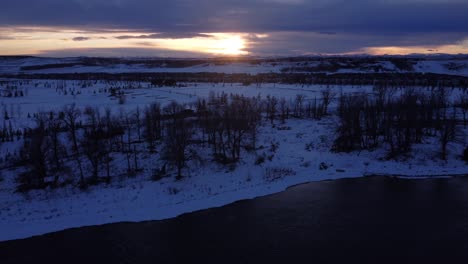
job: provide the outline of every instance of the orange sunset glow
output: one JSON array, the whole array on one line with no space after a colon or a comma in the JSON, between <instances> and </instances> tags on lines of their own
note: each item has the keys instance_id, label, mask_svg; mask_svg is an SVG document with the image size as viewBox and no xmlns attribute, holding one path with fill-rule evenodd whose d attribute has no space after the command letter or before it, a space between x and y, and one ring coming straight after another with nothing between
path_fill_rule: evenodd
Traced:
<instances>
[{"instance_id":1,"label":"orange sunset glow","mask_svg":"<svg viewBox=\"0 0 468 264\"><path fill-rule=\"evenodd\" d=\"M3 55L27 54L36 55L52 50L69 49L113 48L148 48L177 51L193 51L204 54L219 55L248 55L248 42L245 38L247 34L237 33L200 33L201 37L197 36L188 38L163 38L153 37L146 39L140 39L144 32L133 32L130 34L124 31L110 31L95 33L97 32L69 29L35 27L37 28L0 28L0 35L3 36L0 40L0 49ZM125 39L118 39L121 35L125 35Z\"/></svg>"}]
</instances>

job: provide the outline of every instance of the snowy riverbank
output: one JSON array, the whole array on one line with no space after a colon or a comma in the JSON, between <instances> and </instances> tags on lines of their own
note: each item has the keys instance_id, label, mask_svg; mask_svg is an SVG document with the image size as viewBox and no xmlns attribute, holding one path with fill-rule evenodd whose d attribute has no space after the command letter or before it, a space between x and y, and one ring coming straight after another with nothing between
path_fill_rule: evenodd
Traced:
<instances>
[{"instance_id":1,"label":"snowy riverbank","mask_svg":"<svg viewBox=\"0 0 468 264\"><path fill-rule=\"evenodd\" d=\"M32 191L26 194L14 193L16 171L3 171L3 180L0 184L0 241L25 238L70 228L126 221L141 221L167 219L186 213L208 208L226 205L235 201L257 197L279 192L291 186L312 181L357 177L376 174L424 175L425 176L467 173L467 165L458 158L463 146L457 145L452 146L448 161L441 161L438 157L437 147L432 144L423 144L415 146L410 156L403 160L383 160L384 150L378 150L373 152L333 153L329 151L333 137L329 136L333 131L333 119L318 121L290 120L284 125L290 130L283 130L266 125L260 131L260 145L264 145L264 154L273 155L270 162L267 158L263 164L256 164L256 154L246 153L235 169L213 163L193 163L189 165L190 171L186 172L187 177L180 181L176 181L172 178L165 178L157 182L150 180L149 171L144 171L141 175L131 178L116 176L111 183L93 186L84 191L72 186L51 190ZM274 153L268 148L273 141L278 146ZM142 157L142 162L152 163L151 159Z\"/></svg>"}]
</instances>

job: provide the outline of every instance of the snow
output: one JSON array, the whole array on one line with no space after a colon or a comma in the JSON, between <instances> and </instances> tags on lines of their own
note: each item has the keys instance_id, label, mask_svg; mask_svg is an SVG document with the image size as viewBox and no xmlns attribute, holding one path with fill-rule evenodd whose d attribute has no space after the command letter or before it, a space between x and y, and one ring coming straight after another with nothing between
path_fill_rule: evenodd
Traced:
<instances>
[{"instance_id":1,"label":"snow","mask_svg":"<svg viewBox=\"0 0 468 264\"><path fill-rule=\"evenodd\" d=\"M62 85L64 81L42 80L37 80L21 86L27 96L21 97L2 97L0 103L0 111L7 110L12 118L13 125L22 128L30 126L33 118L27 118L28 114L32 115L39 111L45 112L61 110L63 106L75 103L78 107L83 109L87 106L96 107L103 111L109 107L115 114L121 110L132 111L138 107L142 108L147 105L157 102L164 106L173 100L182 103L189 103L194 102L199 98L207 98L211 92L217 93L238 94L249 97L260 96L264 98L268 95L275 96L279 98L283 97L288 100L293 100L298 93L306 95L305 101L320 97L320 92L327 87L319 85L311 85L307 86L301 85L265 84L259 87L253 86L244 86L240 84L214 84L204 83L186 84L187 87L174 88L168 87L153 87L148 83L113 82L112 85L105 82L92 82L91 87L82 88L82 84L87 82L75 81L66 81L67 95L62 89L57 89L57 85ZM126 96L126 103L121 105L116 97L111 97L109 91L103 91L112 87L124 88ZM334 87L338 93L342 87L348 92L370 91L370 86L355 87L347 86Z\"/></svg>"},{"instance_id":2,"label":"snow","mask_svg":"<svg viewBox=\"0 0 468 264\"><path fill-rule=\"evenodd\" d=\"M188 73L211 72L225 73L229 74L240 73L256 74L261 73L280 73L283 68L290 68L313 67L319 65L319 62L306 57L301 61L289 62L285 60L277 62L262 62L253 64L245 62L238 62L234 61L221 63L209 62L187 67L157 67L140 64L134 62L127 64L120 62L111 63L97 66L88 66L84 65L83 58L50 58L28 57L27 58L11 59L0 59L0 73L7 73L11 74L20 73L36 74L87 73L153 73L161 72ZM414 58L415 62L414 68L411 72L449 74L453 75L468 76L468 60L465 56L461 57L454 56L447 58L418 57ZM337 71L339 73L374 73L373 67L381 66L383 72L406 72L400 70L390 61L391 57L373 63L363 64L359 64L364 68L349 68L345 66ZM29 70L22 70L21 67L28 66L36 66L60 64L66 64L73 63L77 65L52 68ZM449 69L445 66L450 63L461 66L460 69ZM301 72L295 70L292 72Z\"/></svg>"},{"instance_id":3,"label":"snow","mask_svg":"<svg viewBox=\"0 0 468 264\"><path fill-rule=\"evenodd\" d=\"M385 150L367 151L348 153L331 153L330 149L333 142L336 120L332 115L319 121L291 119L284 124L275 123L274 128L268 121L260 128L258 145L263 147L255 153L244 152L238 165L232 168L211 162L190 161L183 180L177 181L172 177L155 182L151 180L151 170L160 164L158 157L144 153L139 156L140 163L144 170L134 178L124 177L123 159L113 162L114 167L121 170L122 174L115 174L111 183L93 186L84 191L72 186L56 189L31 191L25 194L15 193L15 177L22 169L5 169L1 171L0 192L0 241L25 238L70 228L126 221L134 222L165 219L202 209L221 206L243 199L249 199L282 191L291 186L312 181L357 177L380 174L420 176L425 177L468 173L466 164L458 158L463 146L459 144L451 144L448 161L441 161L437 155L437 144L423 144L415 146L410 156L404 161L384 160ZM67 104L76 103L78 107L95 106L102 109L109 107L116 111L121 108L130 111L157 101L165 105L172 100L188 103L208 96L210 91L241 94L246 96L271 95L292 99L298 94L306 94L308 100L313 100L326 87L316 85L312 86L265 84L261 87L234 85L191 84L180 88L148 88L148 83L134 83L135 88L126 90L127 102L121 105L106 93L98 91L110 86L103 82L97 82L86 88L81 88L82 81L67 81L67 87L75 90L75 95L65 94L55 87L63 81L40 81L29 82L27 97L1 98L1 103L8 111L13 108L12 119L18 127L31 125L32 120L26 117L28 113L58 109ZM294 173L272 181L265 179L266 170L276 169L288 169ZM354 92L370 92L371 87L344 87L331 87L337 91ZM6 152L14 152L18 147L18 141L0 145L2 157ZM257 154L273 157L258 165L255 164ZM199 149L199 156L209 157L209 149ZM113 83L114 87L121 87L129 83ZM274 151L269 147L277 143L278 149ZM21 111L15 110L19 104Z\"/></svg>"}]
</instances>

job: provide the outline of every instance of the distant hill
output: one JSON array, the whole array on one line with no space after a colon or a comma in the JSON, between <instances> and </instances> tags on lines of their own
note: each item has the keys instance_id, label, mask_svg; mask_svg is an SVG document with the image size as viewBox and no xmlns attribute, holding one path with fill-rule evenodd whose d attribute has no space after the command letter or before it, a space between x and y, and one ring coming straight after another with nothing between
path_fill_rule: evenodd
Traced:
<instances>
[{"instance_id":1,"label":"distant hill","mask_svg":"<svg viewBox=\"0 0 468 264\"><path fill-rule=\"evenodd\" d=\"M0 74L50 74L73 73L145 73L158 72L195 73L204 72L233 74L238 73L256 74L261 73L429 73L468 76L468 55L446 55L442 54L432 55L419 55L415 54L406 56L371 56L367 55L351 56L325 56L281 57L260 58L256 57L233 57L188 59L166 58L109 58L87 57L63 58L47 58L27 56L0 56Z\"/></svg>"}]
</instances>

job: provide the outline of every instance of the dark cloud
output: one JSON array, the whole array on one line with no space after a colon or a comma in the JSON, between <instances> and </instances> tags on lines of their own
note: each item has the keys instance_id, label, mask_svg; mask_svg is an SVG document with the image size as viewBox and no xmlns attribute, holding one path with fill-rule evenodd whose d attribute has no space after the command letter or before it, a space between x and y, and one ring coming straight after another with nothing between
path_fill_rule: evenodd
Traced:
<instances>
[{"instance_id":1,"label":"dark cloud","mask_svg":"<svg viewBox=\"0 0 468 264\"><path fill-rule=\"evenodd\" d=\"M83 49L79 48L74 49L67 49L40 51L39 56L53 57L76 57L85 55L91 57L162 57L166 58L171 57L183 57L198 58L211 56L204 53L181 51L172 51L163 49L153 48L85 48Z\"/></svg>"},{"instance_id":2,"label":"dark cloud","mask_svg":"<svg viewBox=\"0 0 468 264\"><path fill-rule=\"evenodd\" d=\"M97 32L116 29L129 31L116 38L121 39L132 39L208 37L197 32L209 33L220 32L266 33L270 35L269 39L248 38L253 42L255 50L261 51L260 44L266 45L273 51L295 51L316 49L318 51L348 51L371 46L452 44L461 41L468 36L468 0L355 0L351 1L339 0L226 0L222 1L202 0L175 0L169 1L151 0L16 0L3 2L0 11L0 26L56 26L90 30ZM136 32L145 33L136 37L130 35ZM158 34L153 32L168 32Z\"/></svg>"},{"instance_id":3,"label":"dark cloud","mask_svg":"<svg viewBox=\"0 0 468 264\"><path fill-rule=\"evenodd\" d=\"M13 40L14 38L13 37L0 35L0 40Z\"/></svg>"},{"instance_id":4,"label":"dark cloud","mask_svg":"<svg viewBox=\"0 0 468 264\"><path fill-rule=\"evenodd\" d=\"M213 37L213 36L206 34L199 33L181 32L165 32L163 33L159 33L157 34L157 38L164 39L172 39L191 38L197 37L202 38L209 38Z\"/></svg>"},{"instance_id":5,"label":"dark cloud","mask_svg":"<svg viewBox=\"0 0 468 264\"><path fill-rule=\"evenodd\" d=\"M71 40L76 41L86 41L90 39L91 38L85 37L79 36L81 37L75 37Z\"/></svg>"},{"instance_id":6,"label":"dark cloud","mask_svg":"<svg viewBox=\"0 0 468 264\"><path fill-rule=\"evenodd\" d=\"M251 44L248 50L251 54L256 54L266 56L296 55L311 54L333 54L346 53L360 51L368 47L401 46L438 46L452 44L458 41L460 37L457 33L448 33L436 35L430 34L405 34L396 36L392 34L386 35L360 34L356 33L352 34L342 33L344 34L325 34L310 32L275 32L270 34L265 38L251 38Z\"/></svg>"},{"instance_id":7,"label":"dark cloud","mask_svg":"<svg viewBox=\"0 0 468 264\"><path fill-rule=\"evenodd\" d=\"M0 11L0 24L9 25L89 26L140 29L146 29L156 32L170 32L185 31L190 28L192 32L220 32L231 31L244 32L273 31L356 32L360 31L383 32L393 31L418 32L447 31L468 32L468 17L465 12L468 8L468 1L464 0L407 0L357 0L353 1L333 0L302 1L298 0L231 0L223 1L201 0L196 1L188 0L159 1L153 0L17 0L3 2Z\"/></svg>"},{"instance_id":8,"label":"dark cloud","mask_svg":"<svg viewBox=\"0 0 468 264\"><path fill-rule=\"evenodd\" d=\"M154 43L153 43L146 41L139 41L141 42L137 42L134 44L141 46L151 47L155 47Z\"/></svg>"},{"instance_id":9,"label":"dark cloud","mask_svg":"<svg viewBox=\"0 0 468 264\"><path fill-rule=\"evenodd\" d=\"M123 35L115 37L117 39L122 39L120 40L129 39L152 39L157 38L157 34L151 34L149 35L141 35L137 36L129 35Z\"/></svg>"},{"instance_id":10,"label":"dark cloud","mask_svg":"<svg viewBox=\"0 0 468 264\"><path fill-rule=\"evenodd\" d=\"M135 36L131 35L125 35L114 37L117 39L175 39L190 38L199 37L208 38L212 37L211 35L199 33L183 32L163 32L165 33L161 33L147 34Z\"/></svg>"}]
</instances>

